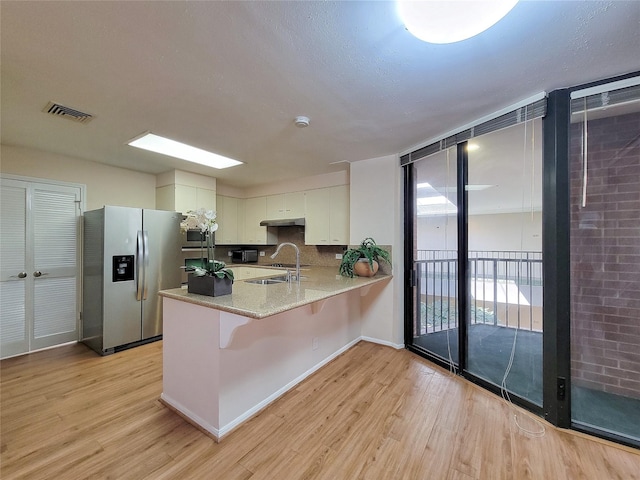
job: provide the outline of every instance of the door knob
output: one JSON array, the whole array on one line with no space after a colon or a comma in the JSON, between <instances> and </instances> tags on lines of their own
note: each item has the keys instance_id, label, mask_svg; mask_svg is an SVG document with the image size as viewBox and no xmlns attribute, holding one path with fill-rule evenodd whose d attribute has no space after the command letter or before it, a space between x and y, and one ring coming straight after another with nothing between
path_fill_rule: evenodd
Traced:
<instances>
[{"instance_id":1,"label":"door knob","mask_svg":"<svg viewBox=\"0 0 640 480\"><path fill-rule=\"evenodd\" d=\"M28 275L27 274L26 272L21 272L17 275L13 275L9 278L24 278Z\"/></svg>"},{"instance_id":2,"label":"door knob","mask_svg":"<svg viewBox=\"0 0 640 480\"><path fill-rule=\"evenodd\" d=\"M43 273L39 271L35 271L33 274L34 277L40 277L42 274Z\"/></svg>"}]
</instances>

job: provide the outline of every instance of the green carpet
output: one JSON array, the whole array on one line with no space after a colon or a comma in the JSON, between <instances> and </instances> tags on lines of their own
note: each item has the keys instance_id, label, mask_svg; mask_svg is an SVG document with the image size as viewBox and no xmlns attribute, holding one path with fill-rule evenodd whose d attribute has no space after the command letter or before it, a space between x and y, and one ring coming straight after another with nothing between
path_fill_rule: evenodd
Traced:
<instances>
[{"instance_id":1,"label":"green carpet","mask_svg":"<svg viewBox=\"0 0 640 480\"><path fill-rule=\"evenodd\" d=\"M572 421L586 426L604 430L616 434L626 436L640 443L640 400L586 388L578 387L572 387Z\"/></svg>"},{"instance_id":2,"label":"green carpet","mask_svg":"<svg viewBox=\"0 0 640 480\"><path fill-rule=\"evenodd\" d=\"M470 327L469 336L469 372L496 385L500 385L508 365L516 329L481 324L477 324ZM526 399L537 405L542 405L542 333L519 330L517 335L514 361L506 381L508 391ZM420 346L448 360L447 335L446 331L424 335L415 339L415 344ZM457 364L458 354L457 329L453 329L448 332L452 360Z\"/></svg>"}]
</instances>

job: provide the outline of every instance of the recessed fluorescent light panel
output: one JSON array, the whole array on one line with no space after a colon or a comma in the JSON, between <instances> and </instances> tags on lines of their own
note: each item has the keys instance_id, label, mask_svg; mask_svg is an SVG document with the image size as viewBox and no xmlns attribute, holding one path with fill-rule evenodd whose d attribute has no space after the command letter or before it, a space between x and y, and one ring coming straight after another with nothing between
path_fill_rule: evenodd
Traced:
<instances>
[{"instance_id":1,"label":"recessed fluorescent light panel","mask_svg":"<svg viewBox=\"0 0 640 480\"><path fill-rule=\"evenodd\" d=\"M417 184L417 196L416 200L417 216L421 217L425 216L446 215L455 214L457 211L457 207L436 189L426 182ZM452 189L443 189L442 191L449 193L455 191Z\"/></svg>"},{"instance_id":2,"label":"recessed fluorescent light panel","mask_svg":"<svg viewBox=\"0 0 640 480\"><path fill-rule=\"evenodd\" d=\"M218 169L222 169L238 165L244 163L239 161L195 147L173 140L150 133L146 133L128 142L128 145L169 156L200 164Z\"/></svg>"},{"instance_id":3,"label":"recessed fluorescent light panel","mask_svg":"<svg viewBox=\"0 0 640 480\"><path fill-rule=\"evenodd\" d=\"M458 42L472 37L490 28L506 15L516 4L519 0L397 0L398 13L408 31L419 39L429 43L442 44Z\"/></svg>"},{"instance_id":4,"label":"recessed fluorescent light panel","mask_svg":"<svg viewBox=\"0 0 640 480\"><path fill-rule=\"evenodd\" d=\"M447 215L457 214L457 206L446 197L455 198L458 187L436 187L432 186L427 182L417 183L417 196L416 200L417 216L422 217L426 216ZM469 184L465 186L465 191L480 191L495 187L498 185Z\"/></svg>"}]
</instances>

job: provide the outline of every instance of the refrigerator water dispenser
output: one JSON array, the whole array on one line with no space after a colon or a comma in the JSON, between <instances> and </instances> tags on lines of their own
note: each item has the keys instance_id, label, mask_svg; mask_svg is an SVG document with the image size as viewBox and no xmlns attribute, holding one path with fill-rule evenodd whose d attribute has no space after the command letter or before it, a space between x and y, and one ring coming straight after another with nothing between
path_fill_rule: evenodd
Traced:
<instances>
[{"instance_id":1,"label":"refrigerator water dispenser","mask_svg":"<svg viewBox=\"0 0 640 480\"><path fill-rule=\"evenodd\" d=\"M112 282L130 281L134 280L134 265L135 255L119 255L117 256L113 256Z\"/></svg>"}]
</instances>

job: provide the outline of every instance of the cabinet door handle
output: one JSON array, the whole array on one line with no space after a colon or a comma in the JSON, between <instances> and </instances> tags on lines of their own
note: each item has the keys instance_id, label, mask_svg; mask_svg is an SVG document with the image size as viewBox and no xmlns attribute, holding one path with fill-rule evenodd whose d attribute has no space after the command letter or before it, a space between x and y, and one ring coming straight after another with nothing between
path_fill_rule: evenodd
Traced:
<instances>
[{"instance_id":1,"label":"cabinet door handle","mask_svg":"<svg viewBox=\"0 0 640 480\"><path fill-rule=\"evenodd\" d=\"M21 279L26 277L27 275L27 273L25 272L20 272L19 274L10 276L10 278L19 278Z\"/></svg>"},{"instance_id":2,"label":"cabinet door handle","mask_svg":"<svg viewBox=\"0 0 640 480\"><path fill-rule=\"evenodd\" d=\"M41 271L35 271L33 274L34 277L39 277L43 275Z\"/></svg>"}]
</instances>

